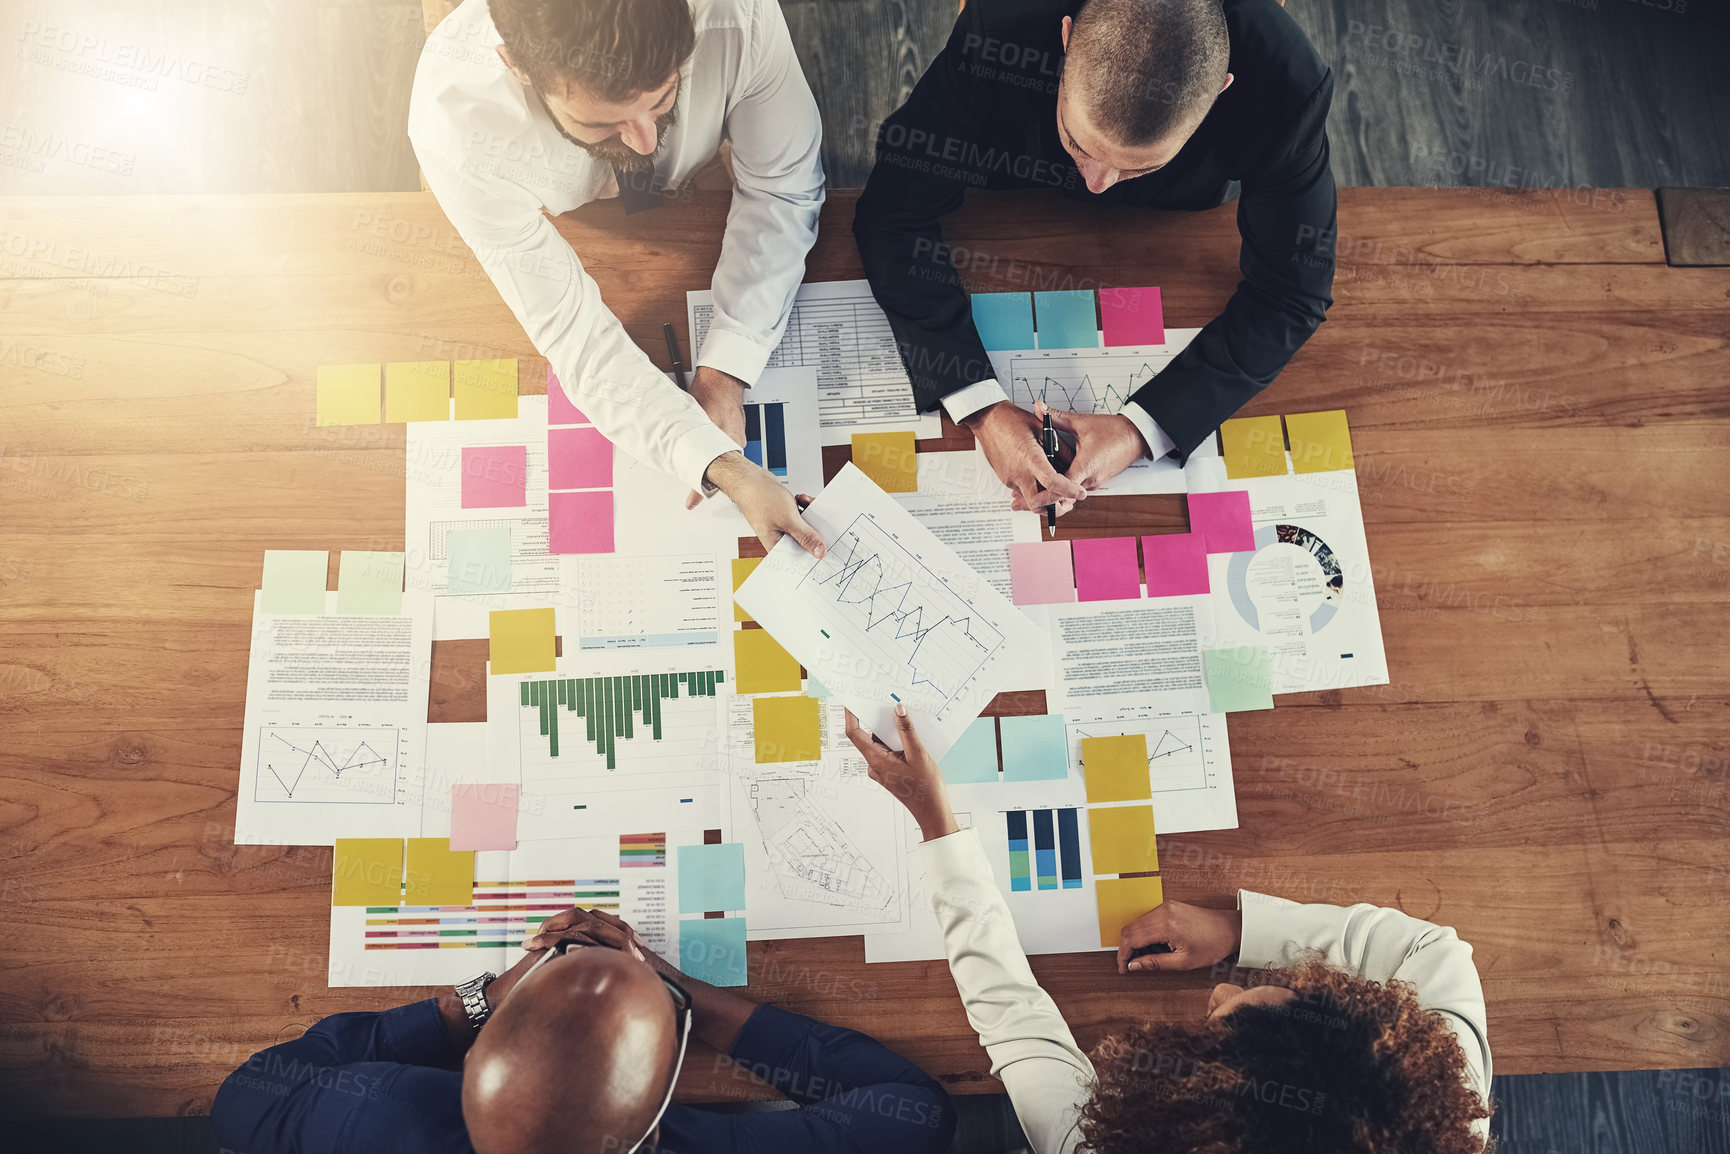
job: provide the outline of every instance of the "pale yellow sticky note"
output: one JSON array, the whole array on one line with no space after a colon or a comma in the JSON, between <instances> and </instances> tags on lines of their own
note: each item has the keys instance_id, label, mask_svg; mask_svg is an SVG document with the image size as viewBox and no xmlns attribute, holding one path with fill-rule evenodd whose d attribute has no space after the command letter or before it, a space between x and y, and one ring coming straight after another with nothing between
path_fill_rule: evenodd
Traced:
<instances>
[{"instance_id":1,"label":"pale yellow sticky note","mask_svg":"<svg viewBox=\"0 0 1730 1154\"><path fill-rule=\"evenodd\" d=\"M555 671L556 667L555 616L553 608L492 611L489 615L489 657L492 675Z\"/></svg>"},{"instance_id":2,"label":"pale yellow sticky note","mask_svg":"<svg viewBox=\"0 0 1730 1154\"><path fill-rule=\"evenodd\" d=\"M401 904L401 888L403 877L404 843L402 838L339 838L334 840L332 898L332 906L397 906Z\"/></svg>"},{"instance_id":3,"label":"pale yellow sticky note","mask_svg":"<svg viewBox=\"0 0 1730 1154\"><path fill-rule=\"evenodd\" d=\"M1353 469L1354 460L1346 414L1344 409L1287 415L1285 421L1291 444L1293 465L1296 473L1304 473Z\"/></svg>"},{"instance_id":4,"label":"pale yellow sticky note","mask_svg":"<svg viewBox=\"0 0 1730 1154\"><path fill-rule=\"evenodd\" d=\"M447 838L408 838L404 871L404 905L468 906L473 902L474 850L452 851Z\"/></svg>"},{"instance_id":5,"label":"pale yellow sticky note","mask_svg":"<svg viewBox=\"0 0 1730 1154\"><path fill-rule=\"evenodd\" d=\"M733 559L731 563L732 581L732 588L736 592L764 558L759 557ZM743 608L735 602L733 608L735 622L748 622L753 620Z\"/></svg>"},{"instance_id":6,"label":"pale yellow sticky note","mask_svg":"<svg viewBox=\"0 0 1730 1154\"><path fill-rule=\"evenodd\" d=\"M915 435L911 432L887 432L883 433L856 433L852 435L852 460L855 466L864 472L886 492L917 492L917 456Z\"/></svg>"},{"instance_id":7,"label":"pale yellow sticky note","mask_svg":"<svg viewBox=\"0 0 1730 1154\"><path fill-rule=\"evenodd\" d=\"M1102 879L1096 882L1097 912L1101 947L1116 947L1120 944L1122 928L1163 903L1163 881L1158 877L1138 877L1134 878Z\"/></svg>"},{"instance_id":8,"label":"pale yellow sticky note","mask_svg":"<svg viewBox=\"0 0 1730 1154\"><path fill-rule=\"evenodd\" d=\"M1227 477L1234 479L1265 476L1282 476L1287 474L1284 439L1280 418L1274 415L1226 420L1220 427L1222 453Z\"/></svg>"},{"instance_id":9,"label":"pale yellow sticky note","mask_svg":"<svg viewBox=\"0 0 1730 1154\"><path fill-rule=\"evenodd\" d=\"M380 423L380 366L376 364L349 365L319 366L317 374L317 409L316 422L317 426L368 424Z\"/></svg>"},{"instance_id":10,"label":"pale yellow sticky note","mask_svg":"<svg viewBox=\"0 0 1730 1154\"><path fill-rule=\"evenodd\" d=\"M1090 804L1095 803L1151 799L1151 786L1145 734L1136 733L1121 736L1087 737L1082 739L1081 752L1087 800Z\"/></svg>"},{"instance_id":11,"label":"pale yellow sticky note","mask_svg":"<svg viewBox=\"0 0 1730 1154\"><path fill-rule=\"evenodd\" d=\"M818 698L802 694L753 698L753 714L756 764L820 760L822 756L820 734L820 712Z\"/></svg>"},{"instance_id":12,"label":"pale yellow sticky note","mask_svg":"<svg viewBox=\"0 0 1730 1154\"><path fill-rule=\"evenodd\" d=\"M764 629L740 629L733 633L735 651L736 691L741 694L796 692L801 691L800 664Z\"/></svg>"},{"instance_id":13,"label":"pale yellow sticky note","mask_svg":"<svg viewBox=\"0 0 1730 1154\"><path fill-rule=\"evenodd\" d=\"M1094 872L1098 874L1115 874L1153 872L1159 870L1152 805L1132 805L1119 807L1092 807L1087 810Z\"/></svg>"},{"instance_id":14,"label":"pale yellow sticky note","mask_svg":"<svg viewBox=\"0 0 1730 1154\"><path fill-rule=\"evenodd\" d=\"M461 360L454 362L453 386L456 420L516 418L518 411L518 362L515 358L494 360Z\"/></svg>"},{"instance_id":15,"label":"pale yellow sticky note","mask_svg":"<svg viewBox=\"0 0 1730 1154\"><path fill-rule=\"evenodd\" d=\"M450 363L445 361L387 363L384 370L385 394L385 421L391 423L417 421L444 421L450 419Z\"/></svg>"}]
</instances>

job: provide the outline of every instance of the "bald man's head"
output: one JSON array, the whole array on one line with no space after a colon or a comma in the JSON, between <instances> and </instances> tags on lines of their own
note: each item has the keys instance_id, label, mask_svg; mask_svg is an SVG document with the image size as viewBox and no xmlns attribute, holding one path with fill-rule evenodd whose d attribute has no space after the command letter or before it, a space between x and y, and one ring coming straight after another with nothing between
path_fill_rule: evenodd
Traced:
<instances>
[{"instance_id":1,"label":"bald man's head","mask_svg":"<svg viewBox=\"0 0 1730 1154\"><path fill-rule=\"evenodd\" d=\"M1230 52L1228 32L1220 0L1088 0L1075 18L1066 46L1064 83L1083 104L1086 118L1114 144L1136 148L1169 142L1173 151L1197 129L1226 83Z\"/></svg>"},{"instance_id":2,"label":"bald man's head","mask_svg":"<svg viewBox=\"0 0 1730 1154\"><path fill-rule=\"evenodd\" d=\"M477 1154L622 1154L646 1134L667 1092L678 1050L677 1021L670 993L650 965L606 946L571 948L528 973L499 1005L474 1042L463 1068L463 1115Z\"/></svg>"}]
</instances>

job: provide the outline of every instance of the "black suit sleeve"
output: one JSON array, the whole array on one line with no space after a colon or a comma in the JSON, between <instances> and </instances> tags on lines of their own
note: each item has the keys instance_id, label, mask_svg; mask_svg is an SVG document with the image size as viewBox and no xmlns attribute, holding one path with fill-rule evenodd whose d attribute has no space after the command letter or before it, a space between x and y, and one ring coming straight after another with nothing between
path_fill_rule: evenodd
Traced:
<instances>
[{"instance_id":1,"label":"black suit sleeve","mask_svg":"<svg viewBox=\"0 0 1730 1154\"><path fill-rule=\"evenodd\" d=\"M1273 140L1274 159L1254 175L1243 176L1237 219L1241 237L1240 268L1243 278L1222 313L1206 325L1183 352L1132 397L1173 441L1182 461L1224 421L1270 383L1323 321L1332 302L1337 196L1330 165L1326 121L1332 93L1331 71Z\"/></svg>"}]
</instances>

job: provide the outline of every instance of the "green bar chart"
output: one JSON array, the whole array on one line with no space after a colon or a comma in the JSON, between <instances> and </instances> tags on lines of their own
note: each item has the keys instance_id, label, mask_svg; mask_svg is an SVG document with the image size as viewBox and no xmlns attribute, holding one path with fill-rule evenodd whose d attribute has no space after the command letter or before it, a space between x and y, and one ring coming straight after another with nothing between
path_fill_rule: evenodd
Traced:
<instances>
[{"instance_id":1,"label":"green bar chart","mask_svg":"<svg viewBox=\"0 0 1730 1154\"><path fill-rule=\"evenodd\" d=\"M540 735L547 739L549 756L556 758L560 755L559 713L572 712L584 720L584 741L605 757L608 770L617 769L617 741L646 736L656 741L662 740L662 701L684 697L713 697L726 677L721 670L659 674L524 681L521 686L521 707L538 710Z\"/></svg>"}]
</instances>

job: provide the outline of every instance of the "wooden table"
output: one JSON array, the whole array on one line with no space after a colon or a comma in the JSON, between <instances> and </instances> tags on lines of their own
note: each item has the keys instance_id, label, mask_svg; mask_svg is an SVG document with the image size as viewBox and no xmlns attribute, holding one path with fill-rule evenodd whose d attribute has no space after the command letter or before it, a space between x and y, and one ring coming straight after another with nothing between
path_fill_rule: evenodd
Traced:
<instances>
[{"instance_id":1,"label":"wooden table","mask_svg":"<svg viewBox=\"0 0 1730 1154\"><path fill-rule=\"evenodd\" d=\"M1726 594L1730 571L1730 270L1667 268L1650 193L1349 189L1341 192L1341 263L1330 320L1249 413L1349 410L1392 685L1281 698L1275 711L1234 716L1230 724L1241 829L1160 839L1168 894L1224 904L1239 885L1308 900L1377 902L1455 926L1477 949L1498 1073L1730 1063L1730 731ZM143 1115L206 1111L219 1079L251 1053L334 1011L383 1008L427 992L325 988L329 849L232 845L251 602L265 548L402 548L404 427L315 428L313 381L318 364L519 355L530 390L541 375L531 345L429 195L7 201L0 226L0 744L1 1112L55 1115ZM1201 325L1219 310L1238 279L1234 216L1087 211L1043 196L975 197L951 231L975 289L1160 283L1170 325ZM859 938L753 944L750 993L878 1036L962 1091L994 1088L942 963L865 966ZM726 202L701 195L631 219L604 203L560 223L636 340L661 358L660 323L684 316L684 292L708 283ZM1090 953L1033 960L1085 1046L1137 1017L1201 1015L1208 974L1119 979L1109 956ZM483 642L436 647L432 719L479 719ZM1182 526L1180 498L1096 500L1064 522L1070 536ZM849 193L832 193L808 270L813 281L858 276ZM760 1093L701 1059L687 1073L688 1097Z\"/></svg>"}]
</instances>

